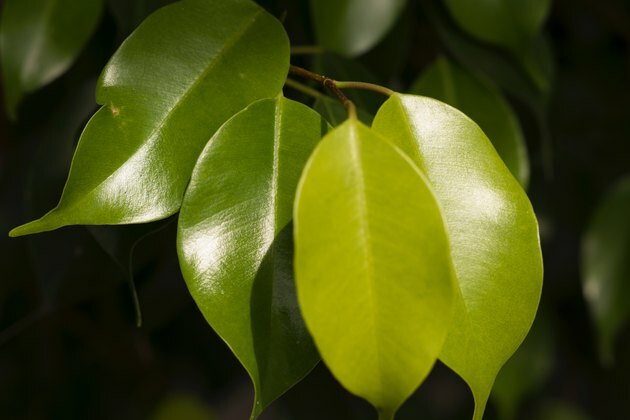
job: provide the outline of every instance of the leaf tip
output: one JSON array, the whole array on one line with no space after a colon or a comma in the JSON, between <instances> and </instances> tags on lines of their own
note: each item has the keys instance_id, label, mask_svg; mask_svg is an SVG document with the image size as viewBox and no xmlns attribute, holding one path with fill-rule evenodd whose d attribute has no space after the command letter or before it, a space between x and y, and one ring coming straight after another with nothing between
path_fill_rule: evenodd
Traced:
<instances>
[{"instance_id":1,"label":"leaf tip","mask_svg":"<svg viewBox=\"0 0 630 420\"><path fill-rule=\"evenodd\" d=\"M66 225L56 218L51 219L50 216L53 212L51 212L40 218L24 224L14 228L9 232L9 237L17 237L39 233L53 230Z\"/></svg>"}]
</instances>

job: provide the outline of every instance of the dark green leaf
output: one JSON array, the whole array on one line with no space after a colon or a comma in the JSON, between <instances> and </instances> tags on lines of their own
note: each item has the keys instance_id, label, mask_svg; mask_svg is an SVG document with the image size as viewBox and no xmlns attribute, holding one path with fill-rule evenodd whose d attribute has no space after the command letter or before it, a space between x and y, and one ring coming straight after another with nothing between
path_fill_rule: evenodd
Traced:
<instances>
[{"instance_id":1,"label":"dark green leaf","mask_svg":"<svg viewBox=\"0 0 630 420\"><path fill-rule=\"evenodd\" d=\"M448 18L437 4L440 0L432 0L421 3L445 46L448 51L456 60L467 68L483 74L488 77L501 88L525 102L535 110L539 111L546 106L547 94L539 89L537 85L517 61L514 55L506 51L501 51L473 40L463 34L449 22Z\"/></svg>"},{"instance_id":2,"label":"dark green leaf","mask_svg":"<svg viewBox=\"0 0 630 420\"><path fill-rule=\"evenodd\" d=\"M356 56L372 48L391 28L406 4L406 0L311 0L311 9L316 33L319 44L327 50L349 56Z\"/></svg>"},{"instance_id":3,"label":"dark green leaf","mask_svg":"<svg viewBox=\"0 0 630 420\"><path fill-rule=\"evenodd\" d=\"M551 0L499 0L488 2L482 2L475 0L444 0L454 18L461 27L476 38L489 43L510 48L517 48L531 40L539 31L547 16L551 5Z\"/></svg>"},{"instance_id":4,"label":"dark green leaf","mask_svg":"<svg viewBox=\"0 0 630 420\"><path fill-rule=\"evenodd\" d=\"M2 60L3 85L8 112L12 117L16 116L18 105L24 95L46 85L66 71L74 61L89 39L99 23L103 7L103 0L5 0L0 23L0 56Z\"/></svg>"},{"instance_id":5,"label":"dark green leaf","mask_svg":"<svg viewBox=\"0 0 630 420\"><path fill-rule=\"evenodd\" d=\"M492 391L491 398L495 404L501 420L516 420L519 412L519 408L524 398L541 389L553 369L554 355L554 337L549 325L545 323L545 318L539 314L529 334L517 351L507 362L498 374Z\"/></svg>"},{"instance_id":6,"label":"dark green leaf","mask_svg":"<svg viewBox=\"0 0 630 420\"><path fill-rule=\"evenodd\" d=\"M512 109L499 91L490 80L476 76L445 58L440 58L424 72L411 88L411 93L432 97L457 108L471 118L482 128L509 169L524 187L528 185L529 175L529 161L526 147L520 125Z\"/></svg>"},{"instance_id":7,"label":"dark green leaf","mask_svg":"<svg viewBox=\"0 0 630 420\"><path fill-rule=\"evenodd\" d=\"M614 357L614 343L617 335L630 318L630 268L630 176L619 182L605 197L599 205L584 237L582 247L582 271L583 293L588 304L598 333L601 359L606 364L612 364Z\"/></svg>"},{"instance_id":8,"label":"dark green leaf","mask_svg":"<svg viewBox=\"0 0 630 420\"><path fill-rule=\"evenodd\" d=\"M530 203L525 193L503 163L490 142L478 126L458 110L433 99L410 95L394 94L383 106L376 116L373 125L374 129L391 140L410 156L429 180L442 209L453 255L453 260L461 291L461 298L457 300L455 320L440 357L443 362L465 379L471 388L475 399L475 419L481 419L494 380L499 370L524 339L536 314L542 286L542 263L537 222Z\"/></svg>"},{"instance_id":9,"label":"dark green leaf","mask_svg":"<svg viewBox=\"0 0 630 420\"><path fill-rule=\"evenodd\" d=\"M370 129L355 120L348 120L325 137L312 156L302 176L295 205L296 275L299 302L306 322L323 359L337 379L351 392L368 400L380 411L382 418L388 419L419 385L430 371L441 349L451 321L454 281L448 244L440 211L424 178L403 154Z\"/></svg>"},{"instance_id":10,"label":"dark green leaf","mask_svg":"<svg viewBox=\"0 0 630 420\"><path fill-rule=\"evenodd\" d=\"M192 295L208 322L227 343L250 374L256 390L256 400L252 416L257 415L272 401L296 383L310 371L319 358L301 318L294 291L291 219L295 192L301 171L311 153L328 127L321 117L304 105L281 97L257 102L232 118L219 130L202 153L196 166L181 209L178 231L178 249L182 271Z\"/></svg>"},{"instance_id":11,"label":"dark green leaf","mask_svg":"<svg viewBox=\"0 0 630 420\"><path fill-rule=\"evenodd\" d=\"M338 126L347 120L348 112L338 99L323 95L316 99L312 107L321 115L334 127ZM360 120L367 125L370 126L374 117L363 110L359 108L357 111L357 115Z\"/></svg>"},{"instance_id":12,"label":"dark green leaf","mask_svg":"<svg viewBox=\"0 0 630 420\"><path fill-rule=\"evenodd\" d=\"M203 0L185 0L163 8L151 15L124 43L112 58L101 76L97 90L97 101L104 105L91 119L82 135L73 160L68 180L58 206L42 218L13 230L10 235L16 236L50 230L71 224L122 224L144 222L165 218L178 210L194 164L203 146L224 121L256 99L278 95L287 73L289 52L286 34L278 21L249 0L235 0L228 2L210 2Z\"/></svg>"},{"instance_id":13,"label":"dark green leaf","mask_svg":"<svg viewBox=\"0 0 630 420\"><path fill-rule=\"evenodd\" d=\"M322 54L315 58L316 69L318 72L339 81L360 81L378 84L381 82L367 68L357 61L332 54ZM382 102L382 97L372 92L361 90L346 90L345 94L355 103L358 108L363 109L369 113L375 114Z\"/></svg>"}]
</instances>

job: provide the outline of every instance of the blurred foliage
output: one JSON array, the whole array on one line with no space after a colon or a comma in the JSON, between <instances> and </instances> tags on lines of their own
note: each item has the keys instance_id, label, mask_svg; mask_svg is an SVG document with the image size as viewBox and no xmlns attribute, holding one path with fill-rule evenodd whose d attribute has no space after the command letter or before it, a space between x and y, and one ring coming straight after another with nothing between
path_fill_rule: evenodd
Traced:
<instances>
[{"instance_id":1,"label":"blurred foliage","mask_svg":"<svg viewBox=\"0 0 630 420\"><path fill-rule=\"evenodd\" d=\"M545 282L541 307L533 332L499 377L486 419L630 419L627 397L630 386L630 328L627 322L617 328L613 344L614 364L606 368L599 361L597 334L581 289L581 240L607 191L630 170L630 4L624 0L557 0L551 5L543 36L509 49L480 39L460 28L443 2L436 0L409 0L391 30L371 49L353 60L332 54L295 56L293 62L335 77L375 82L405 90L442 55L473 74L488 79L501 89L519 119L530 156L531 174L528 192L539 217L545 264ZM253 391L244 370L204 320L192 300L181 277L174 247L175 231L173 222L141 227L71 227L38 236L11 240L0 234L0 406L2 419L193 418L243 419L248 416ZM99 26L67 72L23 99L15 121L9 122L7 108L0 108L0 227L4 232L54 206L60 193L80 130L95 107L93 95L96 78L113 52L144 17L170 0L107 0ZM263 419L364 419L372 415L369 405L345 392L321 363L308 377L270 407ZM401 410L398 419L466 419L472 411L472 399L466 385L441 364ZM310 5L306 1L260 0L271 13L283 19L293 45L316 45ZM353 92L368 117L383 99L366 92ZM142 328L136 328L133 297L128 282L133 274L143 318ZM313 100L287 87L287 95L310 104ZM8 86L0 86L4 97Z\"/></svg>"}]
</instances>

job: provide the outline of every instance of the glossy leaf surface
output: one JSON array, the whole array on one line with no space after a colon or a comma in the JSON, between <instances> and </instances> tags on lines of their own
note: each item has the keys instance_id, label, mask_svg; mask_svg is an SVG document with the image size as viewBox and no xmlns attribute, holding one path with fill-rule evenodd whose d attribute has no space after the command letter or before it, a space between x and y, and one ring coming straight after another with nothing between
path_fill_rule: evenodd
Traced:
<instances>
[{"instance_id":1,"label":"glossy leaf surface","mask_svg":"<svg viewBox=\"0 0 630 420\"><path fill-rule=\"evenodd\" d=\"M458 109L473 119L490 139L498 153L512 173L524 187L528 184L529 176L529 162L526 148L520 125L514 112L500 92L490 81L474 75L446 58L439 58L424 72L411 88L411 93L432 97L448 104Z\"/></svg>"},{"instance_id":2,"label":"glossy leaf surface","mask_svg":"<svg viewBox=\"0 0 630 420\"><path fill-rule=\"evenodd\" d=\"M289 52L286 34L278 21L249 0L235 0L228 2L210 2L203 0L185 0L161 9L153 14L125 41L104 70L97 87L97 101L104 105L92 118L84 130L75 153L68 180L58 206L40 219L15 229L11 234L15 236L50 230L69 224L122 224L144 222L165 218L178 210L193 167L200 151L220 125L231 116L255 100L276 95L280 90L287 73Z\"/></svg>"},{"instance_id":3,"label":"glossy leaf surface","mask_svg":"<svg viewBox=\"0 0 630 420\"><path fill-rule=\"evenodd\" d=\"M5 90L5 100L9 114L15 117L19 103L24 95L46 85L66 71L72 64L95 30L100 20L103 7L103 0L5 0L0 23L0 58L2 62L3 86Z\"/></svg>"},{"instance_id":4,"label":"glossy leaf surface","mask_svg":"<svg viewBox=\"0 0 630 420\"><path fill-rule=\"evenodd\" d=\"M441 215L432 193L421 174L403 154L370 129L355 120L348 120L325 137L312 156L302 176L295 207L296 275L299 302L306 322L323 359L337 379L351 392L368 400L379 410L384 418L389 418L424 379L436 360L450 326L454 284L448 246Z\"/></svg>"},{"instance_id":5,"label":"glossy leaf surface","mask_svg":"<svg viewBox=\"0 0 630 420\"><path fill-rule=\"evenodd\" d=\"M547 17L552 0L502 0L481 2L474 0L444 0L453 17L462 28L475 37L483 41L497 45L508 47L519 47L536 35Z\"/></svg>"},{"instance_id":6,"label":"glossy leaf surface","mask_svg":"<svg viewBox=\"0 0 630 420\"><path fill-rule=\"evenodd\" d=\"M355 56L365 52L374 46L392 27L406 4L406 0L311 0L311 9L315 30L319 44L328 51L336 52L348 56Z\"/></svg>"},{"instance_id":7,"label":"glossy leaf surface","mask_svg":"<svg viewBox=\"0 0 630 420\"><path fill-rule=\"evenodd\" d=\"M583 293L588 304L598 333L601 359L606 364L612 364L614 357L614 343L617 335L630 318L630 303L627 298L630 294L630 177L622 180L607 194L599 205L584 237L582 247L582 269Z\"/></svg>"},{"instance_id":8,"label":"glossy leaf surface","mask_svg":"<svg viewBox=\"0 0 630 420\"><path fill-rule=\"evenodd\" d=\"M178 251L183 274L192 295L208 322L226 342L250 374L256 390L255 415L309 372L319 359L317 352L303 323L297 303L293 278L292 219L293 200L300 174L310 154L327 129L327 125L318 114L301 104L281 98L258 101L232 118L219 130L202 153L196 166L181 209L178 230Z\"/></svg>"},{"instance_id":9,"label":"glossy leaf surface","mask_svg":"<svg viewBox=\"0 0 630 420\"><path fill-rule=\"evenodd\" d=\"M454 108L435 100L419 96L395 94L383 106L374 119L373 129L391 140L410 156L429 180L443 212L462 298L457 302L455 320L440 357L442 361L461 376L470 386L476 401L475 418L480 420L496 375L501 367L520 345L532 324L540 297L542 282L542 264L537 222L528 198L518 183L510 173L481 129L470 119Z\"/></svg>"}]
</instances>

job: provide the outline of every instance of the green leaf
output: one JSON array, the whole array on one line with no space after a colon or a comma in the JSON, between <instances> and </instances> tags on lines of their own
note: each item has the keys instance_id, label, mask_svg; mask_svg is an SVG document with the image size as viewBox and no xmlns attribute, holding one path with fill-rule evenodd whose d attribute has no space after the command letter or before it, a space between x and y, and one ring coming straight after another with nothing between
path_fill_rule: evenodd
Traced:
<instances>
[{"instance_id":1,"label":"green leaf","mask_svg":"<svg viewBox=\"0 0 630 420\"><path fill-rule=\"evenodd\" d=\"M533 38L540 30L549 12L551 0L501 0L480 2L476 0L445 0L446 5L457 23L467 32L480 40L496 45L510 48L519 47Z\"/></svg>"},{"instance_id":2,"label":"green leaf","mask_svg":"<svg viewBox=\"0 0 630 420\"><path fill-rule=\"evenodd\" d=\"M380 411L382 418L389 418L419 385L430 371L441 349L451 322L454 282L448 244L440 211L424 178L403 154L370 129L355 120L347 120L324 138L309 161L301 179L294 211L296 251L295 264L298 297L304 318L323 359L337 379L351 392L368 400Z\"/></svg>"},{"instance_id":3,"label":"green leaf","mask_svg":"<svg viewBox=\"0 0 630 420\"><path fill-rule=\"evenodd\" d=\"M322 95L317 98L313 104L313 109L315 110L323 117L334 127L338 126L347 120L348 112L339 100L325 95ZM360 121L369 126L372 122L373 118L374 117L359 107L357 110L357 115Z\"/></svg>"},{"instance_id":4,"label":"green leaf","mask_svg":"<svg viewBox=\"0 0 630 420\"><path fill-rule=\"evenodd\" d=\"M40 219L12 230L11 235L16 236L51 230L70 224L124 224L153 221L167 217L178 210L193 167L200 151L220 125L231 116L255 100L278 95L288 72L289 47L286 34L278 21L249 0L235 0L227 2L211 2L204 0L185 0L161 9L153 14L125 41L104 70L97 87L97 101L104 105L92 118L83 132L72 163L68 180L58 206Z\"/></svg>"},{"instance_id":5,"label":"green leaf","mask_svg":"<svg viewBox=\"0 0 630 420\"><path fill-rule=\"evenodd\" d=\"M383 106L374 119L373 129L391 140L411 157L428 179L442 208L453 255L453 260L463 299L458 299L454 324L445 343L440 359L463 378L470 386L475 399L475 419L481 419L495 377L501 367L520 345L532 324L538 306L542 284L542 263L537 222L530 203L524 191L510 173L481 129L461 112L436 100L412 95L394 94Z\"/></svg>"},{"instance_id":6,"label":"green leaf","mask_svg":"<svg viewBox=\"0 0 630 420\"><path fill-rule=\"evenodd\" d=\"M611 365L614 360L614 344L616 336L628 322L630 315L630 261L630 177L626 177L616 184L607 194L599 205L584 236L582 246L582 272L583 292L598 332L600 354L603 364Z\"/></svg>"},{"instance_id":7,"label":"green leaf","mask_svg":"<svg viewBox=\"0 0 630 420\"><path fill-rule=\"evenodd\" d=\"M467 68L477 73L482 73L507 92L519 98L537 111L545 107L548 99L548 92L541 91L513 54L492 47L475 41L461 33L450 21L445 13L439 6L440 0L430 0L422 3L423 10L428 16L445 47L458 62Z\"/></svg>"},{"instance_id":8,"label":"green leaf","mask_svg":"<svg viewBox=\"0 0 630 420\"><path fill-rule=\"evenodd\" d=\"M296 383L311 370L319 358L301 318L295 295L292 262L293 257L291 220L294 196L301 171L312 151L327 129L327 125L318 114L301 104L280 97L256 102L228 121L216 134L202 153L196 166L181 209L178 228L178 250L182 272L192 295L208 322L227 343L251 376L256 392L256 400L252 415L256 416L271 402Z\"/></svg>"},{"instance_id":9,"label":"green leaf","mask_svg":"<svg viewBox=\"0 0 630 420\"><path fill-rule=\"evenodd\" d=\"M51 82L65 72L73 63L96 29L102 14L103 0L5 0L0 23L0 56L2 60L3 85L5 92L5 100L10 117L15 118L18 106L25 94L29 93Z\"/></svg>"},{"instance_id":10,"label":"green leaf","mask_svg":"<svg viewBox=\"0 0 630 420\"><path fill-rule=\"evenodd\" d=\"M526 146L518 120L512 109L500 92L490 80L476 76L446 58L440 57L416 80L411 89L411 93L428 96L437 99L457 108L471 118L481 127L492 142L496 150L512 173L525 188L528 184L529 176L529 163Z\"/></svg>"},{"instance_id":11,"label":"green leaf","mask_svg":"<svg viewBox=\"0 0 630 420\"><path fill-rule=\"evenodd\" d=\"M406 4L406 0L310 0L311 10L316 34L319 44L327 50L347 56L354 56L362 54L371 48L383 38L392 27Z\"/></svg>"}]
</instances>

